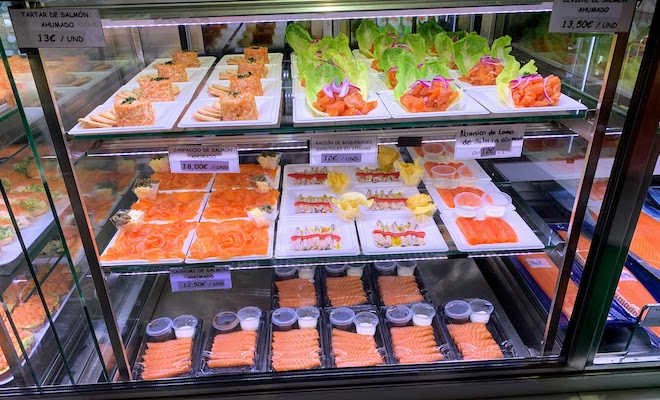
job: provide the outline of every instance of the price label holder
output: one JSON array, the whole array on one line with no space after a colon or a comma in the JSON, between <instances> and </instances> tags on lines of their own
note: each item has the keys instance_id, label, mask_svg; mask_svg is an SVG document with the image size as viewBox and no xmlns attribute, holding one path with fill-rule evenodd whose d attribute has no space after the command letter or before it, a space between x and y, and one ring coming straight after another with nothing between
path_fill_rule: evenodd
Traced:
<instances>
[{"instance_id":1,"label":"price label holder","mask_svg":"<svg viewBox=\"0 0 660 400\"><path fill-rule=\"evenodd\" d=\"M647 327L655 327L660 326L660 304L656 304L654 305L648 305L647 310L641 323L640 326Z\"/></svg>"},{"instance_id":2,"label":"price label holder","mask_svg":"<svg viewBox=\"0 0 660 400\"><path fill-rule=\"evenodd\" d=\"M10 8L9 12L13 27L19 47L24 49L29 48L93 48L106 46L102 25L98 10L91 9L59 8L20 9Z\"/></svg>"},{"instance_id":3,"label":"price label holder","mask_svg":"<svg viewBox=\"0 0 660 400\"><path fill-rule=\"evenodd\" d=\"M239 161L237 147L233 146L199 145L177 145L168 147L170 168L171 172L176 173L234 173L239 172Z\"/></svg>"},{"instance_id":4,"label":"price label holder","mask_svg":"<svg viewBox=\"0 0 660 400\"><path fill-rule=\"evenodd\" d=\"M635 12L636 0L554 0L549 27L549 32L558 33L576 33L583 32L596 33L608 32L612 33L621 32L627 32L630 27Z\"/></svg>"},{"instance_id":5,"label":"price label holder","mask_svg":"<svg viewBox=\"0 0 660 400\"><path fill-rule=\"evenodd\" d=\"M489 125L467 126L457 128L455 145L454 158L458 160L480 159L493 158L509 158L520 157L522 153L523 141L525 130L525 124L511 124L509 125Z\"/></svg>"},{"instance_id":6,"label":"price label holder","mask_svg":"<svg viewBox=\"0 0 660 400\"><path fill-rule=\"evenodd\" d=\"M373 165L377 163L378 141L378 137L370 137L366 138L356 137L338 137L324 137L312 138L310 141L310 164L313 166L339 166L362 165Z\"/></svg>"},{"instance_id":7,"label":"price label holder","mask_svg":"<svg viewBox=\"0 0 660 400\"><path fill-rule=\"evenodd\" d=\"M202 268L170 268L170 280L172 292L205 290L224 289L232 289L232 283L230 269L228 265Z\"/></svg>"}]
</instances>

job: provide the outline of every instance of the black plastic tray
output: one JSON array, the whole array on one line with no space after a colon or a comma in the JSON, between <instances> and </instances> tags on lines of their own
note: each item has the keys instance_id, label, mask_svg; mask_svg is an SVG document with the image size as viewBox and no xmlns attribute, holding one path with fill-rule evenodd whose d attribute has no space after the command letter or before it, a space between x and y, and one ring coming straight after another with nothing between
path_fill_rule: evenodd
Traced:
<instances>
[{"instance_id":1,"label":"black plastic tray","mask_svg":"<svg viewBox=\"0 0 660 400\"><path fill-rule=\"evenodd\" d=\"M318 307L322 307L323 301L323 291L321 273L320 269L323 267L317 266L315 269L315 273L313 281L316 292L316 303L314 306ZM272 285L271 289L272 299L271 309L273 310L282 307L279 302L279 294L275 283L276 281L289 280L287 279L283 279L275 275L275 271L273 268L272 281ZM297 271L293 278L289 279L299 278L298 277Z\"/></svg>"},{"instance_id":2,"label":"black plastic tray","mask_svg":"<svg viewBox=\"0 0 660 400\"><path fill-rule=\"evenodd\" d=\"M378 303L374 281L370 274L374 273L368 265L364 267L361 279L363 283L363 289L366 295L367 301L368 302L357 305L351 306L350 307L369 305L377 305ZM323 292L323 303L325 308L336 307L331 302L327 292L327 279L330 278L324 268L316 267L321 269L320 276L321 276ZM346 272L345 270L341 276L343 277L347 276Z\"/></svg>"},{"instance_id":3,"label":"black plastic tray","mask_svg":"<svg viewBox=\"0 0 660 400\"><path fill-rule=\"evenodd\" d=\"M383 307L387 307L384 303L380 292L380 288L378 282L379 272L372 266L370 266L371 270L369 270L372 281L372 285L377 305ZM422 277L418 266L415 270L414 276L416 279L417 285L424 300L424 302L432 303L425 283ZM415 304L413 303L404 303L400 304L395 305L404 305ZM390 276L396 276L396 268L394 274Z\"/></svg>"}]
</instances>

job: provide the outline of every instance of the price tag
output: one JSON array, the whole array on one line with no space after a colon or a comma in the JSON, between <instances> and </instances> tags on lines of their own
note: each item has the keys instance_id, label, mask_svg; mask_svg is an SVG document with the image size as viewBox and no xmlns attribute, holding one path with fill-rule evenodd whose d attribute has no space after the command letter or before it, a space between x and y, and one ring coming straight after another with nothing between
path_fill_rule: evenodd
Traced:
<instances>
[{"instance_id":1,"label":"price tag","mask_svg":"<svg viewBox=\"0 0 660 400\"><path fill-rule=\"evenodd\" d=\"M629 271L625 270L623 270L620 276L620 281L638 281L634 275Z\"/></svg>"},{"instance_id":2,"label":"price tag","mask_svg":"<svg viewBox=\"0 0 660 400\"><path fill-rule=\"evenodd\" d=\"M456 160L480 159L491 158L503 158L520 157L522 152L523 139L525 131L525 124L512 124L510 125L497 125L467 126L457 128L454 156Z\"/></svg>"},{"instance_id":3,"label":"price tag","mask_svg":"<svg viewBox=\"0 0 660 400\"><path fill-rule=\"evenodd\" d=\"M527 258L526 260L531 268L552 268L552 266L546 259L542 258Z\"/></svg>"},{"instance_id":4,"label":"price tag","mask_svg":"<svg viewBox=\"0 0 660 400\"><path fill-rule=\"evenodd\" d=\"M8 9L19 47L24 48L82 48L105 47L105 38L98 10L88 9L62 8L43 8L39 9Z\"/></svg>"},{"instance_id":5,"label":"price tag","mask_svg":"<svg viewBox=\"0 0 660 400\"><path fill-rule=\"evenodd\" d=\"M648 308L644 318L640 325L645 327L656 326L660 326L660 304L655 304L657 305L652 305Z\"/></svg>"},{"instance_id":6,"label":"price tag","mask_svg":"<svg viewBox=\"0 0 660 400\"><path fill-rule=\"evenodd\" d=\"M172 292L220 289L228 289L232 288L231 276L229 266L220 266L204 268L174 268L170 269L170 280Z\"/></svg>"},{"instance_id":7,"label":"price tag","mask_svg":"<svg viewBox=\"0 0 660 400\"><path fill-rule=\"evenodd\" d=\"M591 32L625 32L629 29L635 10L636 4L636 0L554 0L549 28L549 32L562 33Z\"/></svg>"},{"instance_id":8,"label":"price tag","mask_svg":"<svg viewBox=\"0 0 660 400\"><path fill-rule=\"evenodd\" d=\"M372 165L377 163L378 141L378 137L369 138L347 137L328 137L326 138L314 138L310 140L310 164L313 166L335 166L358 165Z\"/></svg>"},{"instance_id":9,"label":"price tag","mask_svg":"<svg viewBox=\"0 0 660 400\"><path fill-rule=\"evenodd\" d=\"M236 146L193 145L187 146L168 146L170 167L171 172L176 173L232 173L239 172L239 163L238 152Z\"/></svg>"}]
</instances>

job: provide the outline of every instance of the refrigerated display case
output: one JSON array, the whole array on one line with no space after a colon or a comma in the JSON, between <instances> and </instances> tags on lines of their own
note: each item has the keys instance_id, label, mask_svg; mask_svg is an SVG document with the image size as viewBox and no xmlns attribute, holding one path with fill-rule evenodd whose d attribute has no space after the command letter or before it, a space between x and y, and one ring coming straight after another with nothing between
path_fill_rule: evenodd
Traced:
<instances>
[{"instance_id":1,"label":"refrigerated display case","mask_svg":"<svg viewBox=\"0 0 660 400\"><path fill-rule=\"evenodd\" d=\"M647 351L652 360L660 342L639 347L640 334L625 302L597 286L596 274L613 269L594 261L611 211L630 150L629 137L656 140L635 125L647 105L657 62L658 24L647 4L637 15L634 34L548 34L550 3L467 4L460 8L441 2L307 4L302 2L147 2L86 2L82 7L100 10L105 48L6 48L16 41L10 26L2 34L2 54L6 80L7 123L2 125L3 198L10 204L34 182L49 200L55 234L66 239L63 246L49 245L48 232L37 232L21 249L53 332L58 354L33 354L26 348L10 357L10 374L26 376L24 364L48 365L46 378L13 381L0 395L123 396L200 394L321 397L339 394L431 397L440 389L469 398L492 395L644 386L655 374L652 369L624 370L601 361L597 340L635 331L634 351ZM41 272L31 260L45 248L56 250L71 272L78 303L59 293L58 302L80 304L75 325L53 309L50 268ZM12 281L2 297L6 315L20 280L11 272ZM11 222L18 234L22 217L34 225L37 217L18 207ZM0 333L0 348L10 351L12 317ZM37 7L81 7L78 2L53 1ZM195 155L214 146L214 160ZM498 130L510 136L496 143L490 139ZM527 383L529 376L540 376L536 390ZM644 115L657 122L657 109ZM633 215L634 207L617 211Z\"/></svg>"}]
</instances>

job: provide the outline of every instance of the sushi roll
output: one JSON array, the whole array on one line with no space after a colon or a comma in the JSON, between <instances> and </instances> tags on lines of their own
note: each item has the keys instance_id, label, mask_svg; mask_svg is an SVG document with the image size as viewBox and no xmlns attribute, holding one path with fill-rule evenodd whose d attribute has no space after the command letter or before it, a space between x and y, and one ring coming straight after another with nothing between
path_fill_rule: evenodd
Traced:
<instances>
[{"instance_id":1,"label":"sushi roll","mask_svg":"<svg viewBox=\"0 0 660 400\"><path fill-rule=\"evenodd\" d=\"M265 78L268 73L268 69L264 63L260 62L254 58L237 58L238 71L238 75L245 75L249 73L257 76L261 78Z\"/></svg>"},{"instance_id":2,"label":"sushi roll","mask_svg":"<svg viewBox=\"0 0 660 400\"><path fill-rule=\"evenodd\" d=\"M311 195L307 196L299 195L294 204L295 213L332 213L333 209L331 201L333 197L328 195L316 196Z\"/></svg>"},{"instance_id":3,"label":"sushi roll","mask_svg":"<svg viewBox=\"0 0 660 400\"><path fill-rule=\"evenodd\" d=\"M177 65L182 65L187 68L195 68L200 66L200 62L196 51L179 51L172 53L172 62Z\"/></svg>"},{"instance_id":4,"label":"sushi roll","mask_svg":"<svg viewBox=\"0 0 660 400\"><path fill-rule=\"evenodd\" d=\"M266 193L270 191L273 187L272 182L267 176L262 174L263 175L254 175L249 178L250 183L257 193Z\"/></svg>"},{"instance_id":5,"label":"sushi roll","mask_svg":"<svg viewBox=\"0 0 660 400\"><path fill-rule=\"evenodd\" d=\"M0 246L2 246L7 245L13 241L14 237L14 232L12 227L10 226L0 226Z\"/></svg>"},{"instance_id":6,"label":"sushi roll","mask_svg":"<svg viewBox=\"0 0 660 400\"><path fill-rule=\"evenodd\" d=\"M167 62L162 64L156 64L155 66L159 77L164 77L168 78L173 82L188 82L188 76L184 65L179 64L175 64L172 62Z\"/></svg>"},{"instance_id":7,"label":"sushi roll","mask_svg":"<svg viewBox=\"0 0 660 400\"><path fill-rule=\"evenodd\" d=\"M169 159L167 155L156 155L152 157L149 163L149 167L156 173L169 173L170 171L169 163Z\"/></svg>"},{"instance_id":8,"label":"sushi roll","mask_svg":"<svg viewBox=\"0 0 660 400\"><path fill-rule=\"evenodd\" d=\"M160 77L145 77L138 79L141 91L141 98L155 102L162 102L175 101L175 96L171 79L170 78L158 76Z\"/></svg>"},{"instance_id":9,"label":"sushi roll","mask_svg":"<svg viewBox=\"0 0 660 400\"><path fill-rule=\"evenodd\" d=\"M247 74L231 75L229 77L230 86L229 87L231 92L247 93L251 93L255 96L263 96L263 89L259 75L248 72Z\"/></svg>"},{"instance_id":10,"label":"sushi roll","mask_svg":"<svg viewBox=\"0 0 660 400\"><path fill-rule=\"evenodd\" d=\"M270 151L265 151L256 159L261 167L266 170L274 170L278 168L281 156L281 154L276 152Z\"/></svg>"},{"instance_id":11,"label":"sushi roll","mask_svg":"<svg viewBox=\"0 0 660 400\"><path fill-rule=\"evenodd\" d=\"M121 102L114 104L114 110L117 121L117 126L121 127L126 126L149 126L155 124L155 113L150 100L140 100L130 97Z\"/></svg>"},{"instance_id":12,"label":"sushi roll","mask_svg":"<svg viewBox=\"0 0 660 400\"><path fill-rule=\"evenodd\" d=\"M155 200L157 195L160 182L160 180L155 180L147 178L136 180L133 190L138 199L142 199Z\"/></svg>"},{"instance_id":13,"label":"sushi roll","mask_svg":"<svg viewBox=\"0 0 660 400\"><path fill-rule=\"evenodd\" d=\"M247 120L257 120L259 116L254 95L249 93L244 93L232 92L219 97L218 101L222 116L222 120L228 121Z\"/></svg>"},{"instance_id":14,"label":"sushi roll","mask_svg":"<svg viewBox=\"0 0 660 400\"><path fill-rule=\"evenodd\" d=\"M245 48L244 51L245 58L253 58L259 62L265 64L269 64L268 48L263 46L251 46Z\"/></svg>"}]
</instances>

